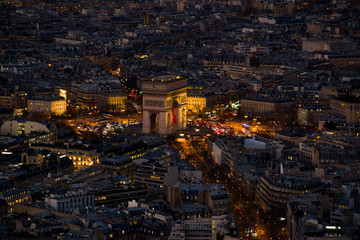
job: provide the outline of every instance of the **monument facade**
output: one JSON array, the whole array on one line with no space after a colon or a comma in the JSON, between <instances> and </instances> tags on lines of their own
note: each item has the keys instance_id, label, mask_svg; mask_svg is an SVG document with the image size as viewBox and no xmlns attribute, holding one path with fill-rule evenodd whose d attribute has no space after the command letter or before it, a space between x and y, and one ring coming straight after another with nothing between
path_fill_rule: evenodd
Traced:
<instances>
[{"instance_id":1,"label":"monument facade","mask_svg":"<svg viewBox=\"0 0 360 240\"><path fill-rule=\"evenodd\" d=\"M186 125L187 99L187 79L181 76L177 76L163 75L146 80L142 82L143 102L143 128L142 132L145 134L155 133L162 134L170 134L176 132L176 131L185 129Z\"/></svg>"}]
</instances>

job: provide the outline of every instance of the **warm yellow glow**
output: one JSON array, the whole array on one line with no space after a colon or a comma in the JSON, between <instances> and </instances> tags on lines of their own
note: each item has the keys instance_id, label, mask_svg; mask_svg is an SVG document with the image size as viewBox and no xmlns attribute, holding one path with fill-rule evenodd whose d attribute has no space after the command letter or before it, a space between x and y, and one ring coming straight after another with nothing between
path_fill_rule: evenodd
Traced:
<instances>
[{"instance_id":1,"label":"warm yellow glow","mask_svg":"<svg viewBox=\"0 0 360 240\"><path fill-rule=\"evenodd\" d=\"M64 89L60 89L60 91L59 95L65 99L66 101L66 95L67 91Z\"/></svg>"}]
</instances>

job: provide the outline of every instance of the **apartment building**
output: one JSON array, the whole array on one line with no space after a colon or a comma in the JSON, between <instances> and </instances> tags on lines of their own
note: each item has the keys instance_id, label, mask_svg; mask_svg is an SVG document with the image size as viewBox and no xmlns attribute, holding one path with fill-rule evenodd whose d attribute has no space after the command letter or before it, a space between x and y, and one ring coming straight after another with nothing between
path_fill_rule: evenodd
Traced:
<instances>
[{"instance_id":1,"label":"apartment building","mask_svg":"<svg viewBox=\"0 0 360 240\"><path fill-rule=\"evenodd\" d=\"M295 103L291 99L275 98L270 97L252 96L248 96L241 99L241 104L240 111L244 114L249 114L255 116L261 116L266 118L277 119L293 119L295 116Z\"/></svg>"},{"instance_id":2,"label":"apartment building","mask_svg":"<svg viewBox=\"0 0 360 240\"><path fill-rule=\"evenodd\" d=\"M126 109L127 100L127 96L122 92L117 91L115 92L108 92L102 91L104 92L99 92L97 95L97 108L103 111L112 112L124 112Z\"/></svg>"},{"instance_id":3,"label":"apartment building","mask_svg":"<svg viewBox=\"0 0 360 240\"><path fill-rule=\"evenodd\" d=\"M301 176L287 176L279 174L273 173L267 173L266 175L261 177L258 186L256 197L261 207L265 210L269 210L273 208L285 211L288 197L294 194L299 194L311 192L315 192L320 191L322 187L319 180L313 179L307 177Z\"/></svg>"},{"instance_id":4,"label":"apartment building","mask_svg":"<svg viewBox=\"0 0 360 240\"><path fill-rule=\"evenodd\" d=\"M335 98L330 100L330 106L332 109L332 113L336 115L340 115L345 116L346 123L355 123L360 121L360 102L358 99L354 98Z\"/></svg>"},{"instance_id":5,"label":"apartment building","mask_svg":"<svg viewBox=\"0 0 360 240\"><path fill-rule=\"evenodd\" d=\"M66 113L66 108L67 104L65 99L61 97L48 97L44 98L32 98L28 100L27 109L28 113L37 113L50 114L61 115L65 113Z\"/></svg>"},{"instance_id":6,"label":"apartment building","mask_svg":"<svg viewBox=\"0 0 360 240\"><path fill-rule=\"evenodd\" d=\"M92 193L88 193L87 190L82 189L70 190L59 189L58 193L53 193L46 197L45 200L45 205L50 208L50 209L58 212L67 213L71 213L74 208L81 207L93 207L94 205L94 196Z\"/></svg>"}]
</instances>

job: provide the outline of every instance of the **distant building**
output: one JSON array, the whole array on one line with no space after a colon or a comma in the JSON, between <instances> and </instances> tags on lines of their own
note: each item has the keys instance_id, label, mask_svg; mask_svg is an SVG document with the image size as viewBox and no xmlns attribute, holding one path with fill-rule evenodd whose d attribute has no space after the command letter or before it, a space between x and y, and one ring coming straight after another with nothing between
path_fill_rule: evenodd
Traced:
<instances>
[{"instance_id":1,"label":"distant building","mask_svg":"<svg viewBox=\"0 0 360 240\"><path fill-rule=\"evenodd\" d=\"M206 240L210 240L214 239L213 236L213 231L212 222L211 218L198 218L200 219L192 220L185 220L184 227L185 235L185 239L188 240L195 240L199 239Z\"/></svg>"},{"instance_id":2,"label":"distant building","mask_svg":"<svg viewBox=\"0 0 360 240\"><path fill-rule=\"evenodd\" d=\"M261 207L265 210L277 209L280 211L285 211L287 201L289 196L294 194L298 194L310 192L316 192L321 191L322 187L319 180L309 178L300 176L288 176L277 174L271 173L267 173L265 176L261 177L258 186L256 197Z\"/></svg>"},{"instance_id":3,"label":"distant building","mask_svg":"<svg viewBox=\"0 0 360 240\"><path fill-rule=\"evenodd\" d=\"M97 150L90 147L86 147L82 145L69 146L56 144L57 145L48 145L42 144L40 145L36 145L31 147L37 150L44 149L46 149L53 153L58 154L66 155L69 159L73 161L74 165L74 168L77 170L91 166L99 163L99 158L100 154L97 151Z\"/></svg>"},{"instance_id":4,"label":"distant building","mask_svg":"<svg viewBox=\"0 0 360 240\"><path fill-rule=\"evenodd\" d=\"M324 221L323 216L327 210L331 208L329 199L325 200L325 197L318 194L309 193L301 194L290 196L287 205L287 212L286 217L289 236L289 240L316 239L326 239L333 238L345 240L353 239L353 231L350 237L349 231L347 231L347 227L351 227L349 223L356 220L356 214L343 214L347 211L343 209L339 211L331 212L331 219L346 219L348 223L341 222L343 221L331 223L328 226L326 221Z\"/></svg>"},{"instance_id":5,"label":"distant building","mask_svg":"<svg viewBox=\"0 0 360 240\"><path fill-rule=\"evenodd\" d=\"M9 207L13 207L14 205L27 203L31 202L31 198L30 196L25 189L14 189L0 194L0 199L4 199L8 205Z\"/></svg>"},{"instance_id":6,"label":"distant building","mask_svg":"<svg viewBox=\"0 0 360 240\"><path fill-rule=\"evenodd\" d=\"M227 214L228 215L213 215L208 217L204 217L195 219L185 220L181 221L179 220L172 224L172 228L170 233L169 240L182 240L213 239L218 239L217 236L222 236L226 239L232 240L239 239L237 231L237 226L232 216Z\"/></svg>"},{"instance_id":7,"label":"distant building","mask_svg":"<svg viewBox=\"0 0 360 240\"><path fill-rule=\"evenodd\" d=\"M174 208L182 208L188 204L201 204L209 206L213 214L225 214L230 212L231 207L230 198L226 191L218 185L204 184L193 184L189 186L187 185L176 185L168 186L167 191L167 200L170 206Z\"/></svg>"},{"instance_id":8,"label":"distant building","mask_svg":"<svg viewBox=\"0 0 360 240\"><path fill-rule=\"evenodd\" d=\"M295 104L292 100L288 99L276 98L265 97L255 96L248 96L241 99L241 106L240 111L244 114L249 114L255 116L260 116L271 119L287 120L294 119L295 115Z\"/></svg>"},{"instance_id":9,"label":"distant building","mask_svg":"<svg viewBox=\"0 0 360 240\"><path fill-rule=\"evenodd\" d=\"M342 66L358 64L360 63L360 56L358 55L344 54L346 55L333 55L329 56L329 63L335 66Z\"/></svg>"},{"instance_id":10,"label":"distant building","mask_svg":"<svg viewBox=\"0 0 360 240\"><path fill-rule=\"evenodd\" d=\"M324 168L331 166L337 166L340 164L348 163L356 161L357 155L355 152L344 149L344 146L336 147L335 145L325 146L320 145L316 146L311 145L306 143L300 143L299 148L300 160L304 162L308 162L317 167ZM319 142L326 142L322 138ZM335 142L340 142L339 140Z\"/></svg>"},{"instance_id":11,"label":"distant building","mask_svg":"<svg viewBox=\"0 0 360 240\"><path fill-rule=\"evenodd\" d=\"M305 39L303 40L302 41L302 50L305 51L312 52L321 51L342 52L349 52L356 51L357 46L356 42L354 42L347 40L341 40L335 39L337 40L329 39Z\"/></svg>"},{"instance_id":12,"label":"distant building","mask_svg":"<svg viewBox=\"0 0 360 240\"><path fill-rule=\"evenodd\" d=\"M28 94L24 91L16 91L13 95L12 93L13 99L12 99L14 106L15 109L20 109L24 110L27 106Z\"/></svg>"},{"instance_id":13,"label":"distant building","mask_svg":"<svg viewBox=\"0 0 360 240\"><path fill-rule=\"evenodd\" d=\"M93 166L87 167L77 171L76 172L75 174L69 176L68 178L71 182L76 183L86 183L97 182L108 178L108 175L102 167L102 166L97 165L99 166Z\"/></svg>"},{"instance_id":14,"label":"distant building","mask_svg":"<svg viewBox=\"0 0 360 240\"><path fill-rule=\"evenodd\" d=\"M348 123L353 123L360 122L360 102L358 99L354 98L335 98L330 100L330 106L332 109L332 113L335 115L340 115L345 116L347 124Z\"/></svg>"},{"instance_id":15,"label":"distant building","mask_svg":"<svg viewBox=\"0 0 360 240\"><path fill-rule=\"evenodd\" d=\"M320 116L320 115L324 114L328 114L331 113L331 108L329 107L318 105L314 106L303 106L299 108L298 109L298 124L301 126L317 126Z\"/></svg>"},{"instance_id":16,"label":"distant building","mask_svg":"<svg viewBox=\"0 0 360 240\"><path fill-rule=\"evenodd\" d=\"M37 113L50 114L61 115L65 113L66 113L66 108L67 104L65 99L61 97L47 97L43 98L32 98L28 100L27 111L30 113Z\"/></svg>"},{"instance_id":17,"label":"distant building","mask_svg":"<svg viewBox=\"0 0 360 240\"><path fill-rule=\"evenodd\" d=\"M210 155L218 165L223 165L227 170L226 174L230 174L230 176L236 176L238 173L237 169L237 165L241 162L248 162L255 166L261 168L265 168L270 166L270 155L272 150L271 143L270 139L260 138L255 139L249 138L243 138L228 136L222 136L215 139L211 138L207 141L209 148L211 151Z\"/></svg>"},{"instance_id":18,"label":"distant building","mask_svg":"<svg viewBox=\"0 0 360 240\"><path fill-rule=\"evenodd\" d=\"M204 111L207 105L207 102L205 94L200 91L192 90L187 92L187 106L188 110L190 110L194 113L198 113Z\"/></svg>"},{"instance_id":19,"label":"distant building","mask_svg":"<svg viewBox=\"0 0 360 240\"><path fill-rule=\"evenodd\" d=\"M35 153L31 153L31 151L27 151L28 153L22 155L23 159L22 160L24 164L17 168L8 169L5 171L0 172L0 179L8 179L11 183L17 187L26 187L34 183L39 182L43 182L43 179L47 177L49 173L66 174L72 174L74 169L73 164L71 160L65 156L53 155L54 154L47 155L48 152L42 151L39 152L40 156Z\"/></svg>"},{"instance_id":20,"label":"distant building","mask_svg":"<svg viewBox=\"0 0 360 240\"><path fill-rule=\"evenodd\" d=\"M83 107L93 108L96 107L96 104L98 89L95 85L88 84L84 84L74 90L76 90L76 92L72 94L77 96L72 96L76 99L76 103Z\"/></svg>"},{"instance_id":21,"label":"distant building","mask_svg":"<svg viewBox=\"0 0 360 240\"><path fill-rule=\"evenodd\" d=\"M0 94L0 107L2 108L9 109L14 108L13 99L13 98L12 94L11 94L7 92L4 92Z\"/></svg>"},{"instance_id":22,"label":"distant building","mask_svg":"<svg viewBox=\"0 0 360 240\"><path fill-rule=\"evenodd\" d=\"M126 205L130 201L134 200L138 200L142 198L146 198L147 196L148 189L143 185L130 184L126 185L102 184L102 186L96 187L92 187L91 193L92 192L94 193L94 197L95 205L98 206L117 207L120 205Z\"/></svg>"},{"instance_id":23,"label":"distant building","mask_svg":"<svg viewBox=\"0 0 360 240\"><path fill-rule=\"evenodd\" d=\"M287 203L287 212L286 217L288 230L289 234L289 238L293 240L298 239L304 239L301 237L297 237L303 235L305 229L303 225L302 219L305 215L310 214L317 216L322 216L322 207L320 199L320 195L312 193L307 193L303 194L295 195L290 197Z\"/></svg>"},{"instance_id":24,"label":"distant building","mask_svg":"<svg viewBox=\"0 0 360 240\"><path fill-rule=\"evenodd\" d=\"M185 181L202 180L202 171L190 164L189 165L185 167L179 166L179 177L181 181Z\"/></svg>"},{"instance_id":25,"label":"distant building","mask_svg":"<svg viewBox=\"0 0 360 240\"><path fill-rule=\"evenodd\" d=\"M74 208L83 207L93 207L94 205L94 195L90 193L83 189L69 190L63 189L59 189L57 193L53 193L49 195L49 196L45 198L45 202L46 206L50 208L52 210L59 212L67 213L71 213L72 212Z\"/></svg>"},{"instance_id":26,"label":"distant building","mask_svg":"<svg viewBox=\"0 0 360 240\"><path fill-rule=\"evenodd\" d=\"M21 155L22 163L28 165L42 165L44 162L45 158L50 156L50 152L47 150L39 150L38 152L34 151L35 150L31 148L27 148Z\"/></svg>"},{"instance_id":27,"label":"distant building","mask_svg":"<svg viewBox=\"0 0 360 240\"><path fill-rule=\"evenodd\" d=\"M185 240L185 239L184 222L175 222L172 227L169 238L168 240Z\"/></svg>"},{"instance_id":28,"label":"distant building","mask_svg":"<svg viewBox=\"0 0 360 240\"><path fill-rule=\"evenodd\" d=\"M55 123L44 123L31 121L27 121L18 119L15 119L6 121L1 125L0 130L0 134L2 135L19 137L19 136L27 138L21 142L25 145L36 143L49 143L56 140L57 136L57 129Z\"/></svg>"},{"instance_id":29,"label":"distant building","mask_svg":"<svg viewBox=\"0 0 360 240\"><path fill-rule=\"evenodd\" d=\"M102 111L113 112L124 112L126 109L127 100L127 96L124 93L120 92L99 92L97 96L97 108Z\"/></svg>"},{"instance_id":30,"label":"distant building","mask_svg":"<svg viewBox=\"0 0 360 240\"><path fill-rule=\"evenodd\" d=\"M233 177L236 173L236 164L242 149L243 149L243 142L241 139L228 136L224 136L226 137L221 137L214 139L214 142L208 142L208 144L212 145L212 151L211 155L214 160L218 165L223 165L227 167L228 173Z\"/></svg>"},{"instance_id":31,"label":"distant building","mask_svg":"<svg viewBox=\"0 0 360 240\"><path fill-rule=\"evenodd\" d=\"M150 187L164 187L168 185L176 184L178 177L178 166L171 164L167 164L158 162L151 160L142 159L138 159L136 162L135 180L137 183L141 183L146 185Z\"/></svg>"},{"instance_id":32,"label":"distant building","mask_svg":"<svg viewBox=\"0 0 360 240\"><path fill-rule=\"evenodd\" d=\"M229 74L230 78L235 79L240 79L244 76L253 74L254 72L253 68L244 66L243 65L233 64L224 64L223 67L223 71Z\"/></svg>"},{"instance_id":33,"label":"distant building","mask_svg":"<svg viewBox=\"0 0 360 240\"><path fill-rule=\"evenodd\" d=\"M117 176L124 175L130 177L133 181L134 179L134 164L131 158L127 156L114 156L114 157L100 161L102 166L109 175L113 178Z\"/></svg>"},{"instance_id":34,"label":"distant building","mask_svg":"<svg viewBox=\"0 0 360 240\"><path fill-rule=\"evenodd\" d=\"M23 110L26 108L27 104L28 94L24 91L17 91L14 93L5 92L0 94L0 108Z\"/></svg>"}]
</instances>

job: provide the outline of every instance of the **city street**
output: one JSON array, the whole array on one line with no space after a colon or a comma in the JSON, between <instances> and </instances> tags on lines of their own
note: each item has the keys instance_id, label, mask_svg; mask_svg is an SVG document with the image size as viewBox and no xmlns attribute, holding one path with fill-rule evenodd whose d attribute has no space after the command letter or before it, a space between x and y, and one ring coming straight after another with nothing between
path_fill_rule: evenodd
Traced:
<instances>
[{"instance_id":1,"label":"city street","mask_svg":"<svg viewBox=\"0 0 360 240\"><path fill-rule=\"evenodd\" d=\"M182 152L182 156L189 161L202 170L203 181L207 182L223 184L226 188L232 203L232 213L238 225L240 237L244 239L287 239L285 233L277 220L273 220L271 214L263 212L262 210L258 208L254 200L248 195L243 182L241 182L241 178L231 178L226 174L224 174L227 170L213 162L212 159L208 158L206 152L207 146L204 138L195 140L185 139L180 142L174 143L173 146Z\"/></svg>"}]
</instances>

